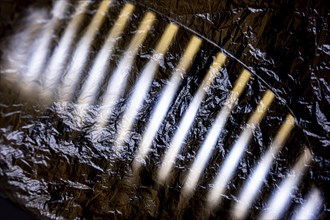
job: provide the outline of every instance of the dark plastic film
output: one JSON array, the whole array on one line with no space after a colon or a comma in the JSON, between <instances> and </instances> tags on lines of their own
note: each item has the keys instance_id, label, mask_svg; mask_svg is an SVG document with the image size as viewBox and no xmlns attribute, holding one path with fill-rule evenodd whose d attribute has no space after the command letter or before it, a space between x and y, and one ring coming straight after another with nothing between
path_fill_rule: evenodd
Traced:
<instances>
[{"instance_id":1,"label":"dark plastic film","mask_svg":"<svg viewBox=\"0 0 330 220\"><path fill-rule=\"evenodd\" d=\"M329 90L327 74L329 64L328 11L325 3L288 3L280 1L276 3L200 1L141 1L137 2L109 1L32 1L0 2L1 63L0 70L0 193L37 218L117 218L121 219L144 218L225 218L298 219L302 216L325 220L329 214L329 131L328 124Z\"/></svg>"}]
</instances>

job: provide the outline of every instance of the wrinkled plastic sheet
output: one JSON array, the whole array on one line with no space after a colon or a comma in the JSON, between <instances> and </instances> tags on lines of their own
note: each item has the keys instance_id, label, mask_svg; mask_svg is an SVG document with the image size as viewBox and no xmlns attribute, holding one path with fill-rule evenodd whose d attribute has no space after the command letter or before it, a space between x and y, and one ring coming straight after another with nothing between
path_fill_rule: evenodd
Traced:
<instances>
[{"instance_id":1,"label":"wrinkled plastic sheet","mask_svg":"<svg viewBox=\"0 0 330 220\"><path fill-rule=\"evenodd\" d=\"M186 145L191 147L181 153L170 185L158 188L154 187L156 174L163 154L175 131L181 118L200 83L203 74L208 66L216 48L213 44L208 44L198 58L200 62L192 68L184 80L173 105L159 133L154 141L154 148L138 180L133 184L129 181L130 165L148 117L159 92L166 83L169 75L179 56L180 49L167 56L165 64L161 66L159 76L154 80L145 105L138 116L137 123L121 157L115 157L111 149L121 114L125 111L125 97L117 104L115 112L101 138L96 141L91 125L80 129L75 126L70 104L64 112L60 103L54 103L45 109L27 100L18 99L19 93L15 87L1 79L0 120L0 171L1 195L7 197L38 218L92 218L96 217L125 218L161 218L186 217L194 218L201 217L203 206L202 202L219 165L216 161L208 170L194 197L185 211L176 210L184 175L194 158L202 139L206 134L232 86L242 65L232 58L233 65L226 67L208 93L188 138ZM240 164L238 173L230 186L223 206L212 216L228 216L231 202L234 201L238 190L251 171L250 169L266 149L271 140L270 134L274 134L284 115L291 109L299 125L288 145L292 148L285 148L277 160L260 199L255 204L250 217L255 218L267 200L267 196L284 176L305 144L313 151L313 164L300 187L300 192L293 197L293 205L301 204L304 193L313 185L320 189L324 198L324 205L320 218L327 218L329 211L330 154L329 152L330 135L329 111L330 107L329 62L330 51L329 32L329 11L324 0L317 3L311 1L302 3L278 1L273 3L254 1L139 1L141 13L147 8L154 10L179 22L223 48L243 63L258 76L247 90L246 95L230 118L227 129L223 136L224 141L218 145L214 160L223 160L240 133L243 125L267 87L266 82L277 95L278 103L271 109L254 138L248 151L248 156ZM1 39L7 42L17 31L17 27L28 7L49 9L50 2L17 1L17 5L1 1ZM138 67L143 65L150 56L150 50L143 48L132 75L138 74ZM98 111L98 105L89 107L90 122ZM7 59L5 45L1 46L1 60ZM134 85L134 77L130 80L130 85ZM183 48L178 42L174 47ZM118 3L116 7L120 8L122 4ZM1 72L5 71L2 65Z\"/></svg>"}]
</instances>

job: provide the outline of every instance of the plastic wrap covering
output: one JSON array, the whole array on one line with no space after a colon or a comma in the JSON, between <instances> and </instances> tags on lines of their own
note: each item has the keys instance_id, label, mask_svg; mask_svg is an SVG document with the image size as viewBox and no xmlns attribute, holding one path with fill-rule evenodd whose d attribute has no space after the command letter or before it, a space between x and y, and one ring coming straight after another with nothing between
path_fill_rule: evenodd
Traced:
<instances>
[{"instance_id":1,"label":"plastic wrap covering","mask_svg":"<svg viewBox=\"0 0 330 220\"><path fill-rule=\"evenodd\" d=\"M105 218L116 219L155 218L173 219L274 218L295 219L306 218L325 219L329 217L330 144L330 79L328 75L330 69L329 8L326 1L290 1L174 1L170 0L126 2L120 1L46 1L0 1L0 195L12 201L36 218L69 219L84 219Z\"/></svg>"}]
</instances>

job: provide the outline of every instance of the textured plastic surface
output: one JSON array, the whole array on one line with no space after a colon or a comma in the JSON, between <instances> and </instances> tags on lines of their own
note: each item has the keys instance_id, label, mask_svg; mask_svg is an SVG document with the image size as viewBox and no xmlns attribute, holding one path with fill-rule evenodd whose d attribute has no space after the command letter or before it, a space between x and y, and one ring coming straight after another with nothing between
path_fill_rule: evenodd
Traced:
<instances>
[{"instance_id":1,"label":"textured plastic surface","mask_svg":"<svg viewBox=\"0 0 330 220\"><path fill-rule=\"evenodd\" d=\"M327 218L329 214L330 149L330 131L329 113L330 105L330 80L328 74L330 67L329 10L326 1L300 3L279 1L273 3L254 1L142 1L137 2L133 17L109 62L109 70L114 69L135 33L140 21L147 10L155 10L190 28L205 37L201 48L187 74L183 79L174 101L152 145L152 149L138 177L132 176L131 165L149 117L162 88L164 88L188 43L192 33L181 26L176 38L160 66L143 106L136 117L136 123L129 135L119 156L113 150L120 120L128 105L127 100L142 68L152 56L155 46L170 20L157 13L157 21L139 52L127 83L125 94L114 107L114 112L100 136L96 134L93 126L100 107L97 103L89 107L85 126L76 125L74 101L66 105L56 101L46 108L21 95L16 82L8 82L4 76L16 70L6 68L6 61L17 58L8 56L18 46L10 44L15 39L19 39L21 49L34 39L19 38L21 33L42 31L50 19L51 1L34 1L0 2L1 72L0 77L0 193L13 201L39 218L70 218L114 217L131 219L137 217L171 218L176 217L205 217L205 196L212 187L211 183L220 167L220 162L224 161L265 91L270 88L276 95L276 100L270 107L266 116L257 128L234 177L219 208L211 213L209 217L228 216L242 186L251 173L251 169L267 149L287 114L290 108L299 126L295 127L290 138L274 163L259 197L248 215L255 218L265 206L269 196L284 178L306 145L313 151L313 161L292 199L290 210L300 205L312 186L316 186L322 193L324 203L319 218ZM208 166L192 198L180 210L180 192L190 165L231 90L241 71L246 66L255 74L241 96L227 123ZM157 175L164 154L181 120L219 49L205 39L210 40L233 55L215 79L203 101L177 160L171 178L163 185L157 185ZM103 29L99 31L96 42L90 50L92 60L124 4L115 1L111 6ZM68 14L64 15L62 22L68 22L75 6L70 5ZM96 10L96 6L86 14L92 18ZM35 23L34 30L24 24ZM284 217L290 218L293 212L287 212ZM242 61L245 66L234 59ZM64 31L59 27L58 32Z\"/></svg>"}]
</instances>

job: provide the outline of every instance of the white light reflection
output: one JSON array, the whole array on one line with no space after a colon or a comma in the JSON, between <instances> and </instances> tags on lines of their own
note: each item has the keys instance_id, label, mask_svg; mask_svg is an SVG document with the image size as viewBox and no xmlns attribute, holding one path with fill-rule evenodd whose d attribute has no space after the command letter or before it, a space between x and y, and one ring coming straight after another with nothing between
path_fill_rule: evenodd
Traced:
<instances>
[{"instance_id":1,"label":"white light reflection","mask_svg":"<svg viewBox=\"0 0 330 220\"><path fill-rule=\"evenodd\" d=\"M233 147L229 154L226 158L214 182L212 190L209 193L207 197L207 204L210 209L212 209L221 202L221 196L224 192L225 188L232 177L245 150L252 136L256 126L260 123L273 99L274 99L274 94L269 90L267 90L264 96L260 102L252 116L250 118L245 128Z\"/></svg>"},{"instance_id":2,"label":"white light reflection","mask_svg":"<svg viewBox=\"0 0 330 220\"><path fill-rule=\"evenodd\" d=\"M308 195L304 202L293 217L292 219L295 220L308 220L317 219L317 217L322 207L322 203L323 199L322 199L320 191L318 189L314 188Z\"/></svg>"},{"instance_id":3,"label":"white light reflection","mask_svg":"<svg viewBox=\"0 0 330 220\"><path fill-rule=\"evenodd\" d=\"M71 20L66 28L64 33L59 43L56 47L54 51L46 68L47 74L43 76L43 85L42 83L43 89L42 98L46 101L52 98L54 90L58 86L58 82L64 72L65 67L66 67L65 63L70 53L70 49L75 39L75 36L84 17L86 11L91 1L81 1L77 8Z\"/></svg>"},{"instance_id":4,"label":"white light reflection","mask_svg":"<svg viewBox=\"0 0 330 220\"><path fill-rule=\"evenodd\" d=\"M134 5L130 4L126 4L122 10L118 18L113 27L109 32L107 39L101 49L98 53L86 80L82 87L80 94L77 101L78 105L76 111L77 117L83 121L86 113L87 107L92 104L95 100L100 87L105 77L105 75L108 65L107 65L114 49L115 45L127 24L132 13L134 9Z\"/></svg>"},{"instance_id":5,"label":"white light reflection","mask_svg":"<svg viewBox=\"0 0 330 220\"><path fill-rule=\"evenodd\" d=\"M45 9L32 10L23 20L19 31L13 35L8 43L4 47L5 52L6 56L4 59L0 60L1 64L1 77L6 80L14 85L23 89L27 87L25 80L24 74L25 74L30 56L31 45L35 42L35 39L39 37L38 33L40 33L44 27L42 23L37 21L42 21L46 20L50 13ZM21 95L25 96L25 90ZM30 88L30 85L27 86Z\"/></svg>"},{"instance_id":6,"label":"white light reflection","mask_svg":"<svg viewBox=\"0 0 330 220\"><path fill-rule=\"evenodd\" d=\"M186 178L185 183L183 187L183 194L186 195L190 194L194 191L200 177L203 171L204 170L209 159L211 157L212 151L217 142L219 136L223 129L232 109L236 106L238 100L247 83L250 78L251 74L247 70L243 70L243 71L238 79L235 84L235 86L231 92L230 96L229 96L221 110L218 114L216 119L202 146L198 152L193 164L192 165L188 175Z\"/></svg>"},{"instance_id":7,"label":"white light reflection","mask_svg":"<svg viewBox=\"0 0 330 220\"><path fill-rule=\"evenodd\" d=\"M260 219L279 219L282 215L287 209L289 204L292 193L299 183L302 176L312 158L310 150L306 148L304 153L302 154L292 170L286 178L280 185L279 188L271 198L267 206L261 215Z\"/></svg>"},{"instance_id":8,"label":"white light reflection","mask_svg":"<svg viewBox=\"0 0 330 220\"><path fill-rule=\"evenodd\" d=\"M192 125L198 110L203 99L209 87L215 78L219 73L221 68L225 61L226 57L223 53L219 53L216 58L207 74L204 78L202 84L198 89L193 99L183 117L175 134L173 139L170 144L168 149L165 153L162 164L158 172L158 180L161 184L166 180L175 162L177 155L179 152L184 140L186 137Z\"/></svg>"},{"instance_id":9,"label":"white light reflection","mask_svg":"<svg viewBox=\"0 0 330 220\"><path fill-rule=\"evenodd\" d=\"M147 12L142 21L134 37L123 56L114 72L113 73L110 79L106 90L103 96L103 99L98 117L96 120L96 129L99 130L104 128L107 122L107 121L111 114L114 106L120 97L121 94L126 86L128 76L133 64L136 55L141 45L145 39L152 25L155 20L155 16L152 12Z\"/></svg>"},{"instance_id":10,"label":"white light reflection","mask_svg":"<svg viewBox=\"0 0 330 220\"><path fill-rule=\"evenodd\" d=\"M78 43L77 47L75 50L69 65L68 71L64 77L61 87L59 91L59 100L62 102L66 102L71 101L74 92L78 83L79 83L82 72L90 53L90 48L95 37L103 22L106 17L107 12L111 2L111 0L103 0L100 5L97 11L88 27L86 31Z\"/></svg>"},{"instance_id":11,"label":"white light reflection","mask_svg":"<svg viewBox=\"0 0 330 220\"><path fill-rule=\"evenodd\" d=\"M155 74L158 69L159 64L164 60L164 55L168 49L178 29L178 26L174 24L169 24L166 29L161 38L155 50L151 59L147 64L141 74L136 84L131 97L129 98L128 105L127 109L122 118L119 129L117 138L115 142L116 144L116 150L120 150L124 141L125 141L134 122L139 110L141 107L149 89L153 78Z\"/></svg>"},{"instance_id":12,"label":"white light reflection","mask_svg":"<svg viewBox=\"0 0 330 220\"><path fill-rule=\"evenodd\" d=\"M59 0L55 2L54 7L52 11L53 18L45 25L45 29L42 32L41 36L39 36L34 44L31 49L31 58L28 60L27 69L23 76L25 81L28 82L26 86L35 86L32 83L37 80L40 75L41 71L45 64L49 54L52 41L54 33L65 13L68 7L68 2L65 0ZM26 89L30 88L23 88Z\"/></svg>"},{"instance_id":13,"label":"white light reflection","mask_svg":"<svg viewBox=\"0 0 330 220\"><path fill-rule=\"evenodd\" d=\"M268 149L268 150L256 167L253 170L252 176L249 180L245 185L233 210L233 215L235 219L243 219L246 215L253 203L253 199L257 196L257 194L261 187L264 180L269 172L273 161L276 156L283 146L290 133L294 126L294 120L293 116L289 114L286 119L284 124L281 127L273 142Z\"/></svg>"},{"instance_id":14,"label":"white light reflection","mask_svg":"<svg viewBox=\"0 0 330 220\"><path fill-rule=\"evenodd\" d=\"M138 151L133 163L133 168L134 172L138 172L141 165L142 160L146 157L150 149L153 140L169 108L171 103L175 96L177 90L181 81L187 70L190 66L196 54L200 47L202 41L197 37L193 36L188 45L179 63L166 86L162 92L160 98L157 102L155 109L152 114L149 122L143 136L142 140L139 145Z\"/></svg>"}]
</instances>

